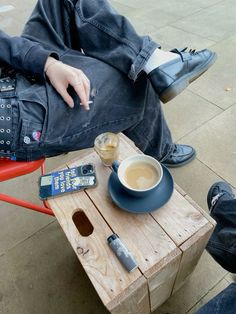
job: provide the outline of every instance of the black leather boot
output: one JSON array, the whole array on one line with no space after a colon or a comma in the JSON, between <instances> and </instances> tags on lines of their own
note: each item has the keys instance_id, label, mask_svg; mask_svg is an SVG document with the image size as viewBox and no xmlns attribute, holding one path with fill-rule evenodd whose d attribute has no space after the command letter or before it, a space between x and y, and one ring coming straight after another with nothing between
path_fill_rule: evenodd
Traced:
<instances>
[{"instance_id":1,"label":"black leather boot","mask_svg":"<svg viewBox=\"0 0 236 314\"><path fill-rule=\"evenodd\" d=\"M180 58L175 59L164 64L156 68L149 73L148 77L152 85L159 97L162 102L165 103L169 101L182 92L189 84L195 80L201 75L215 62L216 58L216 53L206 49L199 51L191 50L188 52L186 52L186 48L181 51L175 49L171 51L180 55Z\"/></svg>"},{"instance_id":2,"label":"black leather boot","mask_svg":"<svg viewBox=\"0 0 236 314\"><path fill-rule=\"evenodd\" d=\"M188 145L178 144L174 144L173 150L172 151L161 163L168 167L179 167L184 165L188 163L193 160L196 156L196 152L194 148Z\"/></svg>"}]
</instances>

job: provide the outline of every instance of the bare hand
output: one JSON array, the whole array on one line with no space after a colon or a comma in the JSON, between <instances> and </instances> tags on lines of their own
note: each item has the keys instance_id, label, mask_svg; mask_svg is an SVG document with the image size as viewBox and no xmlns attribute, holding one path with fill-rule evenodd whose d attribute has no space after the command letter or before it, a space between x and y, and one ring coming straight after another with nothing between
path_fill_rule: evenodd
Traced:
<instances>
[{"instance_id":1,"label":"bare hand","mask_svg":"<svg viewBox=\"0 0 236 314\"><path fill-rule=\"evenodd\" d=\"M88 104L90 92L90 82L86 75L83 72L83 71L65 64L51 57L48 57L44 69L46 74L50 81L50 82L57 91L68 105L69 107L74 108L74 102L72 98L69 94L67 90L68 86L71 85L79 97L82 104L86 110L89 110L89 104Z\"/></svg>"}]
</instances>

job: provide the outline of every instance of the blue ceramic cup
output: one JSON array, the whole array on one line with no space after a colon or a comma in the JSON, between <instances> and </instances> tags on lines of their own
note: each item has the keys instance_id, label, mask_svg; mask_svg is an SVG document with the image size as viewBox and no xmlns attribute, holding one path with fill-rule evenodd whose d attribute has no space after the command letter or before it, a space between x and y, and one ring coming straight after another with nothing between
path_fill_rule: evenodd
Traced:
<instances>
[{"instance_id":1,"label":"blue ceramic cup","mask_svg":"<svg viewBox=\"0 0 236 314\"><path fill-rule=\"evenodd\" d=\"M157 160L150 156L142 154L138 154L129 157L125 159L120 163L117 161L113 162L112 167L114 172L116 173L120 183L127 192L133 196L138 197L144 197L153 192L153 191L160 183L162 179L163 175L163 170L161 164Z\"/></svg>"}]
</instances>

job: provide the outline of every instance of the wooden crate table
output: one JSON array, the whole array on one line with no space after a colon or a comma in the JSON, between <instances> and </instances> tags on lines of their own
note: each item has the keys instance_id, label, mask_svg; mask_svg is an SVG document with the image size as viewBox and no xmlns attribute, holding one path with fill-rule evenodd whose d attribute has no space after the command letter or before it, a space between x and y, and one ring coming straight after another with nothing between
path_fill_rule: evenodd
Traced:
<instances>
[{"instance_id":1,"label":"wooden crate table","mask_svg":"<svg viewBox=\"0 0 236 314\"><path fill-rule=\"evenodd\" d=\"M72 167L90 162L95 164L99 184L96 188L58 197L50 200L49 204L88 276L105 306L113 314L145 314L150 313L162 304L174 292L179 289L192 272L198 261L214 228L215 223L213 219L200 208L180 189L176 186L170 201L160 209L146 214L131 214L120 209L113 203L108 194L107 184L111 169L103 166L97 154L90 149L90 153L79 159L62 166L62 168ZM125 270L108 245L106 238L113 233L117 233L135 257L139 265L137 269L130 273ZM120 160L134 154L140 153L130 140L121 134Z\"/></svg>"}]
</instances>

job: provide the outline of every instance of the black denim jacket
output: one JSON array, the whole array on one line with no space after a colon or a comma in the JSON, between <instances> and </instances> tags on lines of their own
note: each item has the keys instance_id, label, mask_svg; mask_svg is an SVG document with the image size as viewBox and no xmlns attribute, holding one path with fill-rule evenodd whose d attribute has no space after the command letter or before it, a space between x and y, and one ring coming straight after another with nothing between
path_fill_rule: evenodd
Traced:
<instances>
[{"instance_id":1,"label":"black denim jacket","mask_svg":"<svg viewBox=\"0 0 236 314\"><path fill-rule=\"evenodd\" d=\"M53 55L54 52L44 49L39 43L31 41L25 38L16 36L12 37L0 30L0 68L4 63L9 65L16 70L29 74L35 75L39 77L44 77L44 67L47 59L49 55Z\"/></svg>"}]
</instances>

